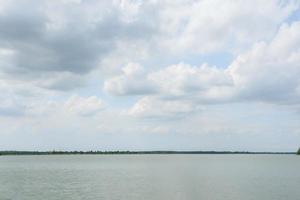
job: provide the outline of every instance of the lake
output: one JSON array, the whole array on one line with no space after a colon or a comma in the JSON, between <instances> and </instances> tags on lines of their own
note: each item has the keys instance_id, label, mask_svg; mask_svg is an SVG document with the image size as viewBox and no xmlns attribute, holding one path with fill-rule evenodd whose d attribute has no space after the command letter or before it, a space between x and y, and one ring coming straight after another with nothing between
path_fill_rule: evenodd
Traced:
<instances>
[{"instance_id":1,"label":"lake","mask_svg":"<svg viewBox=\"0 0 300 200\"><path fill-rule=\"evenodd\" d=\"M295 200L300 198L300 156L292 155L44 155L37 156L0 156L0 200L61 200L65 199L78 200L92 200L99 199L120 200L124 199L133 200L187 200L191 199L216 200Z\"/></svg>"}]
</instances>

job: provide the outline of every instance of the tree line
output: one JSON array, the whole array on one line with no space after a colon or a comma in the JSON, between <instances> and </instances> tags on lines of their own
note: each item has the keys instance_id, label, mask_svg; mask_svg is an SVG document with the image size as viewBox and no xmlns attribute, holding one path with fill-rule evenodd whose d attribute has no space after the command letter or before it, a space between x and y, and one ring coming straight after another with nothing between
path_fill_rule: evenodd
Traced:
<instances>
[{"instance_id":1,"label":"tree line","mask_svg":"<svg viewBox=\"0 0 300 200\"><path fill-rule=\"evenodd\" d=\"M3 155L72 155L91 154L89 155L98 154L104 154L102 155L110 154L108 155L115 154L295 154L295 152L259 152L239 151L91 151L60 151L54 150L52 151L0 151L0 156ZM300 147L296 154L300 155Z\"/></svg>"}]
</instances>

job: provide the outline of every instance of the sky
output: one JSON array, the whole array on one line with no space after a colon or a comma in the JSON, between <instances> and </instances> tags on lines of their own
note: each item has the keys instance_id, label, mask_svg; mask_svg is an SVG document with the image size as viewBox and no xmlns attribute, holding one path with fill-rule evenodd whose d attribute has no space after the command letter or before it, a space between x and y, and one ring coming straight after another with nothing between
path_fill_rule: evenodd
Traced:
<instances>
[{"instance_id":1,"label":"sky","mask_svg":"<svg viewBox=\"0 0 300 200\"><path fill-rule=\"evenodd\" d=\"M58 1L48 0L0 0L0 150L219 150L254 151L295 151L300 145L300 0L280 0L152 0L62 0Z\"/></svg>"}]
</instances>

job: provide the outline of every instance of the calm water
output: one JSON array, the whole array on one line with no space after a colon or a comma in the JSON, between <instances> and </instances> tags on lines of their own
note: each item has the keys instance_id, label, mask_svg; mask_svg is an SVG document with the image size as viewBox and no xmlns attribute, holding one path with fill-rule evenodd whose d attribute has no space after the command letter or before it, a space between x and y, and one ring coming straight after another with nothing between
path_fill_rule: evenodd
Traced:
<instances>
[{"instance_id":1,"label":"calm water","mask_svg":"<svg viewBox=\"0 0 300 200\"><path fill-rule=\"evenodd\" d=\"M150 199L161 200L186 200L190 199L217 200L295 200L300 198L300 156L288 155L82 155L52 156L0 156L0 200L12 199L17 200L47 200L78 199L90 200L101 199L118 200L122 199L135 200L146 200Z\"/></svg>"}]
</instances>

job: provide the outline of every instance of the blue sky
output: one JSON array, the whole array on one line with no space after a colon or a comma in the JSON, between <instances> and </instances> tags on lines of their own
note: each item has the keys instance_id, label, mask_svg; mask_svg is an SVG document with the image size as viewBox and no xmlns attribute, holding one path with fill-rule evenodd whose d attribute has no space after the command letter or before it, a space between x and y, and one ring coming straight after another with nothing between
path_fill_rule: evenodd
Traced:
<instances>
[{"instance_id":1,"label":"blue sky","mask_svg":"<svg viewBox=\"0 0 300 200\"><path fill-rule=\"evenodd\" d=\"M102 1L98 0L85 1L81 0L43 1L31 0L24 2L13 0L0 1L0 125L1 131L0 150L7 150L200 150L291 151L297 149L300 143L300 2L291 0L287 1L231 1L211 0L161 1L151 0L147 1L129 0Z\"/></svg>"}]
</instances>

